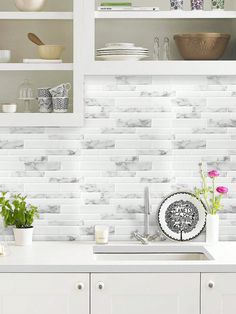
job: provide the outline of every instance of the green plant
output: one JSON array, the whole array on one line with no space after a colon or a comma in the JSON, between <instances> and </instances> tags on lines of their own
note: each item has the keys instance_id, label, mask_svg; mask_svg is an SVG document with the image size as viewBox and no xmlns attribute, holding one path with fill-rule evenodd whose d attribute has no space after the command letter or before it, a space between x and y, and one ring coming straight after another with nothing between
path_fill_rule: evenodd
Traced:
<instances>
[{"instance_id":1,"label":"green plant","mask_svg":"<svg viewBox=\"0 0 236 314\"><path fill-rule=\"evenodd\" d=\"M11 198L7 197L8 192L2 192L2 196L0 198L0 206L1 210L0 215L3 217L5 226L7 227L10 226L14 226L17 228L28 228L32 227L35 217L39 218L38 209L36 206L30 205L26 203L27 196L23 196L20 194L15 195Z\"/></svg>"}]
</instances>

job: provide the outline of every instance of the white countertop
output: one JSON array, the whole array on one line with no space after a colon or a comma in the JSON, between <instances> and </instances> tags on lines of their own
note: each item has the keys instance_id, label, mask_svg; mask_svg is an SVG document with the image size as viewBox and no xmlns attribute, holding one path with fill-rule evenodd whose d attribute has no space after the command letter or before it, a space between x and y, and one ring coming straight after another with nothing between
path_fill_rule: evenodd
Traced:
<instances>
[{"instance_id":1,"label":"white countertop","mask_svg":"<svg viewBox=\"0 0 236 314\"><path fill-rule=\"evenodd\" d=\"M0 257L0 272L52 272L56 273L77 272L164 272L236 272L236 242L222 242L216 245L210 246L203 243L157 243L148 245L152 247L174 246L181 251L182 246L193 248L194 247L204 246L212 256L214 260L198 261L99 261L94 257L93 252L94 243L74 242L34 242L32 246L26 247L18 247L13 245L9 245L7 256ZM135 246L140 247L140 244L125 242L114 242L108 245L113 246L120 245L131 248Z\"/></svg>"}]
</instances>

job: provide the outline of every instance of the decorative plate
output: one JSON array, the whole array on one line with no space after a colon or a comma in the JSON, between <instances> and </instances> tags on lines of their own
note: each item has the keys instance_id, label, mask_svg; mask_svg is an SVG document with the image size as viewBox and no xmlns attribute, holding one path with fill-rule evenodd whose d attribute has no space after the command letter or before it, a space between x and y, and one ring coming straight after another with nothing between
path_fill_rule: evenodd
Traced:
<instances>
[{"instance_id":1,"label":"decorative plate","mask_svg":"<svg viewBox=\"0 0 236 314\"><path fill-rule=\"evenodd\" d=\"M166 198L161 204L157 214L158 223L164 235L171 239L179 241L188 241L197 237L203 230L205 226L206 222L206 208L204 204L194 195L190 193L186 192L179 192L171 195Z\"/></svg>"}]
</instances>

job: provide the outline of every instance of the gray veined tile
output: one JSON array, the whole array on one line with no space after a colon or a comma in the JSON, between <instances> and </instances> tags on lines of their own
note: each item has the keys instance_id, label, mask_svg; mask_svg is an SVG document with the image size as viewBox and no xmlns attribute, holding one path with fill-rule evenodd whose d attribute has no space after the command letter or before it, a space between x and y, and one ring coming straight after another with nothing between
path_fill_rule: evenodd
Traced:
<instances>
[{"instance_id":1,"label":"gray veined tile","mask_svg":"<svg viewBox=\"0 0 236 314\"><path fill-rule=\"evenodd\" d=\"M226 128L226 127L231 128L232 128L236 127L236 119L233 119L230 118L226 119L209 119L208 122L208 126L211 127Z\"/></svg>"},{"instance_id":2,"label":"gray veined tile","mask_svg":"<svg viewBox=\"0 0 236 314\"><path fill-rule=\"evenodd\" d=\"M44 134L45 132L45 128L37 127L14 127L9 129L9 133L14 134Z\"/></svg>"},{"instance_id":3,"label":"gray veined tile","mask_svg":"<svg viewBox=\"0 0 236 314\"><path fill-rule=\"evenodd\" d=\"M13 141L9 140L0 140L0 149L20 149L24 148L24 141L22 140L14 140L16 141L12 140Z\"/></svg>"},{"instance_id":4,"label":"gray veined tile","mask_svg":"<svg viewBox=\"0 0 236 314\"><path fill-rule=\"evenodd\" d=\"M116 76L115 78L116 84L120 84L133 85L133 84L138 85L143 85L148 84L146 85L152 84L152 77L150 76Z\"/></svg>"},{"instance_id":5,"label":"gray veined tile","mask_svg":"<svg viewBox=\"0 0 236 314\"><path fill-rule=\"evenodd\" d=\"M116 162L116 167L117 171L148 171L152 169L152 163L150 162L139 162L133 161L135 162Z\"/></svg>"},{"instance_id":6,"label":"gray veined tile","mask_svg":"<svg viewBox=\"0 0 236 314\"><path fill-rule=\"evenodd\" d=\"M152 122L151 119L118 119L116 123L117 127L134 128L142 128L151 127Z\"/></svg>"},{"instance_id":7,"label":"gray veined tile","mask_svg":"<svg viewBox=\"0 0 236 314\"><path fill-rule=\"evenodd\" d=\"M176 116L177 119L199 119L201 118L201 114L196 112L191 112L193 113L177 113Z\"/></svg>"},{"instance_id":8,"label":"gray veined tile","mask_svg":"<svg viewBox=\"0 0 236 314\"><path fill-rule=\"evenodd\" d=\"M143 213L144 211L144 205L130 205L124 206L126 205L121 206L123 205L118 205L117 208L117 213L123 213L132 214Z\"/></svg>"},{"instance_id":9,"label":"gray veined tile","mask_svg":"<svg viewBox=\"0 0 236 314\"><path fill-rule=\"evenodd\" d=\"M113 184L82 184L80 188L81 188L81 191L88 192L103 192L101 193L109 192L113 192L115 188Z\"/></svg>"},{"instance_id":10,"label":"gray veined tile","mask_svg":"<svg viewBox=\"0 0 236 314\"><path fill-rule=\"evenodd\" d=\"M173 144L173 148L176 149L199 149L206 148L206 141L204 140L180 140L178 141L174 141Z\"/></svg>"},{"instance_id":11,"label":"gray veined tile","mask_svg":"<svg viewBox=\"0 0 236 314\"><path fill-rule=\"evenodd\" d=\"M42 214L56 214L60 213L60 206L58 205L45 205L41 204L43 205L39 205L39 213Z\"/></svg>"},{"instance_id":12,"label":"gray veined tile","mask_svg":"<svg viewBox=\"0 0 236 314\"><path fill-rule=\"evenodd\" d=\"M26 162L25 165L25 171L57 171L61 170L61 163L59 162Z\"/></svg>"},{"instance_id":13,"label":"gray veined tile","mask_svg":"<svg viewBox=\"0 0 236 314\"><path fill-rule=\"evenodd\" d=\"M101 131L102 134L133 134L137 131L135 129L129 128L120 128L116 127L118 128L102 128Z\"/></svg>"},{"instance_id":14,"label":"gray veined tile","mask_svg":"<svg viewBox=\"0 0 236 314\"><path fill-rule=\"evenodd\" d=\"M200 108L202 110L206 107L207 101L207 99L205 98L191 98L185 97L187 98L173 98L171 101L172 105L178 106L181 107L193 107Z\"/></svg>"},{"instance_id":15,"label":"gray veined tile","mask_svg":"<svg viewBox=\"0 0 236 314\"><path fill-rule=\"evenodd\" d=\"M115 148L115 141L111 140L89 140L91 141L86 141L82 142L82 148L85 149L106 149Z\"/></svg>"},{"instance_id":16,"label":"gray veined tile","mask_svg":"<svg viewBox=\"0 0 236 314\"><path fill-rule=\"evenodd\" d=\"M227 133L227 129L225 128L213 128L209 127L211 128L193 128L192 131L193 134L223 134Z\"/></svg>"},{"instance_id":17,"label":"gray veined tile","mask_svg":"<svg viewBox=\"0 0 236 314\"><path fill-rule=\"evenodd\" d=\"M53 178L49 178L49 182L52 183L81 183L79 182L83 181L83 179L76 177L51 177Z\"/></svg>"},{"instance_id":18,"label":"gray veined tile","mask_svg":"<svg viewBox=\"0 0 236 314\"><path fill-rule=\"evenodd\" d=\"M45 176L45 172L43 171L14 171L16 172L11 172L11 177L23 177L21 178L28 177L43 177Z\"/></svg>"}]
</instances>

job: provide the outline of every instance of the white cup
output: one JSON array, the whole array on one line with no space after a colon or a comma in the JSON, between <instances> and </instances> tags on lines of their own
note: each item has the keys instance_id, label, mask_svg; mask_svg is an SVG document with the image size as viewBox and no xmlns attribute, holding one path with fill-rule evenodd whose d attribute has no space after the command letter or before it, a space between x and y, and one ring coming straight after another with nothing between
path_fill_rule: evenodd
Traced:
<instances>
[{"instance_id":1,"label":"white cup","mask_svg":"<svg viewBox=\"0 0 236 314\"><path fill-rule=\"evenodd\" d=\"M11 58L11 51L9 50L0 50L0 63L6 63L10 62Z\"/></svg>"},{"instance_id":2,"label":"white cup","mask_svg":"<svg viewBox=\"0 0 236 314\"><path fill-rule=\"evenodd\" d=\"M109 239L109 226L100 225L96 225L98 226L95 226L95 236L96 244L107 244Z\"/></svg>"}]
</instances>

